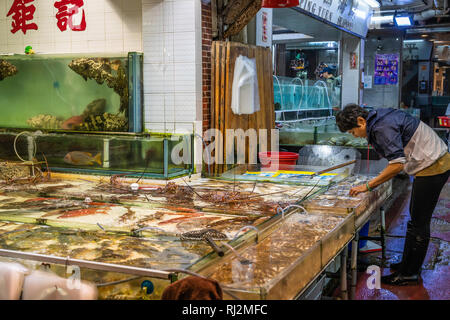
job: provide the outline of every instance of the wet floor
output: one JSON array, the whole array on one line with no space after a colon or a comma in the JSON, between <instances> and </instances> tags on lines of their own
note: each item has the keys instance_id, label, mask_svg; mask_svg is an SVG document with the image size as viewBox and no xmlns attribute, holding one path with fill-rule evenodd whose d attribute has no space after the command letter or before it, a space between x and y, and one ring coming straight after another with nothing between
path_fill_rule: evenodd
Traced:
<instances>
[{"instance_id":1,"label":"wet floor","mask_svg":"<svg viewBox=\"0 0 450 320\"><path fill-rule=\"evenodd\" d=\"M365 264L381 264L381 252L365 254L360 254L358 269L358 278L355 296L356 300L450 300L450 294L450 183L450 179L441 193L438 203L433 214L431 225L431 239L421 275L422 279L418 285L396 286L381 284L381 289L368 289L367 282L369 275L364 272ZM409 219L409 198L411 190L411 183L408 188L403 192L386 213L386 225L387 229L386 248L387 263L401 261L407 223ZM381 268L382 276L392 273L388 267ZM339 298L340 293L338 288L332 296Z\"/></svg>"}]
</instances>

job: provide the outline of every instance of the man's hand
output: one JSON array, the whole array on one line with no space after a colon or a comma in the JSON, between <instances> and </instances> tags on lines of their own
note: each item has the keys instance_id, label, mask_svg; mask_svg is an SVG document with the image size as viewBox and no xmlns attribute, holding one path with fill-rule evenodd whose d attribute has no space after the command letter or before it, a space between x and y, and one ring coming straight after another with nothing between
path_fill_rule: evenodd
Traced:
<instances>
[{"instance_id":1,"label":"man's hand","mask_svg":"<svg viewBox=\"0 0 450 320\"><path fill-rule=\"evenodd\" d=\"M358 185L360 186L353 187L349 192L350 196L355 196L359 194L360 193L367 192L367 186L365 185Z\"/></svg>"}]
</instances>

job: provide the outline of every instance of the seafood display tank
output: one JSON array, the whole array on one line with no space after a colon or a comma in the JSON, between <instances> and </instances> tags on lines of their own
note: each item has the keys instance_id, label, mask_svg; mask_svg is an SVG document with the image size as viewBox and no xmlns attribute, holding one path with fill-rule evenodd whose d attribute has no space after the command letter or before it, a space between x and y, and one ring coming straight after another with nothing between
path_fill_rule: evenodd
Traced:
<instances>
[{"instance_id":1,"label":"seafood display tank","mask_svg":"<svg viewBox=\"0 0 450 320\"><path fill-rule=\"evenodd\" d=\"M340 179L321 185L286 184L263 181L216 180L197 177L179 178L170 182L127 177L123 175L113 175L109 177L76 174L44 173L32 180L3 181L0 197L0 261L18 262L31 270L42 269L67 279L67 265L80 265L82 279L96 285L99 299L160 299L163 291L170 283L187 274L198 274L216 279L222 285L225 299L292 299L310 283L352 238L363 217L369 213L390 194L391 185L387 182L371 192L352 199L348 199L348 190L353 185L363 183L371 177L354 175L346 171L337 171ZM206 234L216 246L205 240Z\"/></svg>"},{"instance_id":2,"label":"seafood display tank","mask_svg":"<svg viewBox=\"0 0 450 320\"><path fill-rule=\"evenodd\" d=\"M193 135L167 135L130 133L126 134L52 133L24 131L20 133L8 132L0 132L0 142L3 146L0 150L0 164L26 163L28 161L38 161L41 169L59 172L85 173L102 175L123 174L153 178L167 179L192 173L194 169L193 162ZM175 162L176 158L171 155L181 149L184 153L183 158L192 161ZM6 170L0 170L0 177L5 174Z\"/></svg>"},{"instance_id":3,"label":"seafood display tank","mask_svg":"<svg viewBox=\"0 0 450 320\"><path fill-rule=\"evenodd\" d=\"M0 56L0 105L3 111L0 126L6 128L78 131L137 132L142 131L140 111L142 98L142 54L136 53L115 55L97 54L87 56L75 55L12 55Z\"/></svg>"}]
</instances>

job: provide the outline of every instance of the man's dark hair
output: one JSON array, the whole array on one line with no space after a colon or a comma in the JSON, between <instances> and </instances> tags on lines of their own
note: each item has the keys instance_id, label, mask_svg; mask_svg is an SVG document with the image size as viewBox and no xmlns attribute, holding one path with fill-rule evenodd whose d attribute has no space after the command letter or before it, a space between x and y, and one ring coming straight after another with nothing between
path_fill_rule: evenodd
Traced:
<instances>
[{"instance_id":1,"label":"man's dark hair","mask_svg":"<svg viewBox=\"0 0 450 320\"><path fill-rule=\"evenodd\" d=\"M354 128L358 127L357 118L360 117L367 119L368 111L359 106L355 104L347 104L344 109L336 114L336 122L338 127L341 132L346 132Z\"/></svg>"}]
</instances>

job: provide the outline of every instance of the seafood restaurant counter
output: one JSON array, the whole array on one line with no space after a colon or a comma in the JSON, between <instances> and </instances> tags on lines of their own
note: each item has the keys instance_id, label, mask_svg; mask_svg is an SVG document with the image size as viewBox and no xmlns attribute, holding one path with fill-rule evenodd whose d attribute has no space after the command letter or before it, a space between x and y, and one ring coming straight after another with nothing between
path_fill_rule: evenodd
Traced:
<instances>
[{"instance_id":1,"label":"seafood restaurant counter","mask_svg":"<svg viewBox=\"0 0 450 320\"><path fill-rule=\"evenodd\" d=\"M348 191L352 185L364 183L369 176L350 176L328 186L283 184L265 182L212 180L195 176L166 181L146 180L121 176L103 177L52 173L51 178L31 183L2 184L0 199L0 261L18 261L30 268L42 268L42 263L13 255L8 252L23 252L117 265L163 271L161 277L143 276L117 268L99 270L86 263L81 269L82 279L97 284L99 299L160 299L163 290L179 276L192 272L216 279L224 289L224 299L294 299L314 279L354 236L356 231L367 218L391 193L391 183L387 182L369 193L349 198ZM46 267L58 275L66 277L64 265L52 263ZM142 290L145 280L151 280L153 290Z\"/></svg>"}]
</instances>

